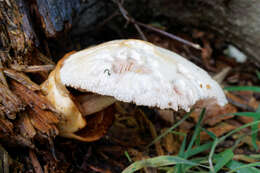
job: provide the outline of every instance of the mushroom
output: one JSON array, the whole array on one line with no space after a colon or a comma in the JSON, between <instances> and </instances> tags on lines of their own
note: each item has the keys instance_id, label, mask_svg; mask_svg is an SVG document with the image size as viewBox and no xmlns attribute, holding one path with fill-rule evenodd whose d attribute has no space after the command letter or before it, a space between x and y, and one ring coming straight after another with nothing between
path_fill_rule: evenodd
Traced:
<instances>
[{"instance_id":1,"label":"mushroom","mask_svg":"<svg viewBox=\"0 0 260 173\"><path fill-rule=\"evenodd\" d=\"M221 107L227 103L226 97L218 83L211 78L208 73L181 56L173 52L144 41L132 39L126 40L117 40L108 42L76 52L65 55L58 63L56 67L51 73L48 79L43 83L41 87L48 99L54 106L63 115L63 119L59 125L61 136L75 138L84 141L89 141L85 138L75 133L87 125L84 116L98 112L112 104L117 100L125 102L132 102L138 105L142 105L164 109L171 109L177 111L180 109L187 111L199 100L214 99ZM81 112L79 108L66 87L71 87L75 89L93 94L88 96L84 103L84 110Z\"/></svg>"}]
</instances>

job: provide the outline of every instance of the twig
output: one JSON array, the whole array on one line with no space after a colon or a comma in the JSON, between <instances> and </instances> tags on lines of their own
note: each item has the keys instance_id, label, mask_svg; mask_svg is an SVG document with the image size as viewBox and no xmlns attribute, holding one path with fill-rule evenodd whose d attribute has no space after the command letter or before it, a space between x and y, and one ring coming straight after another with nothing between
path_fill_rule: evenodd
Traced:
<instances>
[{"instance_id":1,"label":"twig","mask_svg":"<svg viewBox=\"0 0 260 173\"><path fill-rule=\"evenodd\" d=\"M142 23L137 21L133 21L137 24L151 30L159 33L170 38L178 41L182 43L192 47L196 49L200 50L202 49L200 45L198 44L193 43L189 41L183 39L177 36L167 32L155 27L145 24Z\"/></svg>"},{"instance_id":2,"label":"twig","mask_svg":"<svg viewBox=\"0 0 260 173\"><path fill-rule=\"evenodd\" d=\"M40 86L30 80L30 78L23 74L15 71L11 69L3 69L3 71L5 74L7 76L12 79L17 81L25 86L30 89L34 91L40 90Z\"/></svg>"},{"instance_id":3,"label":"twig","mask_svg":"<svg viewBox=\"0 0 260 173\"><path fill-rule=\"evenodd\" d=\"M55 63L49 58L47 58L52 56L50 56L50 51L48 47L48 45L45 49L47 50L47 53L49 56L48 57L46 56L40 52L37 52L37 59L38 59L45 64L50 64L55 65Z\"/></svg>"},{"instance_id":4,"label":"twig","mask_svg":"<svg viewBox=\"0 0 260 173\"><path fill-rule=\"evenodd\" d=\"M51 64L49 65L36 65L30 66L22 65L14 64L10 66L12 67L11 68L15 70L20 72L31 73L46 71L48 71L53 70L55 66Z\"/></svg>"},{"instance_id":5,"label":"twig","mask_svg":"<svg viewBox=\"0 0 260 173\"><path fill-rule=\"evenodd\" d=\"M145 35L142 31L140 27L136 24L134 19L132 17L131 18L129 14L125 9L122 4L124 2L122 1L120 2L118 1L116 2L120 11L122 15L127 21L128 22L129 22L133 23L136 29L140 35L143 40L147 41L147 39Z\"/></svg>"},{"instance_id":6,"label":"twig","mask_svg":"<svg viewBox=\"0 0 260 173\"><path fill-rule=\"evenodd\" d=\"M105 25L107 23L111 20L116 16L120 14L119 13L117 9L116 11L109 16L105 19L104 20L103 22L97 25L96 29L98 29Z\"/></svg>"},{"instance_id":7,"label":"twig","mask_svg":"<svg viewBox=\"0 0 260 173\"><path fill-rule=\"evenodd\" d=\"M220 84L221 84L230 71L231 70L231 66L230 68L229 66L225 68L220 71L220 72L213 76L214 81L215 80Z\"/></svg>"},{"instance_id":8,"label":"twig","mask_svg":"<svg viewBox=\"0 0 260 173\"><path fill-rule=\"evenodd\" d=\"M173 34L167 32L155 27L145 24L135 20L135 19L131 17L125 8L123 7L122 2L120 2L117 0L115 3L117 4L120 11L122 15L127 21L128 22L133 23L135 27L139 33L141 35L142 39L147 40L144 34L140 28L139 26L141 26L145 28L159 33L170 38L178 41L182 43L192 47L196 49L200 50L202 49L200 45L198 44L193 43L187 40L185 40Z\"/></svg>"},{"instance_id":9,"label":"twig","mask_svg":"<svg viewBox=\"0 0 260 173\"><path fill-rule=\"evenodd\" d=\"M137 24L134 24L134 25L136 29L139 33L141 36L143 40L148 41L144 34L140 28Z\"/></svg>"}]
</instances>

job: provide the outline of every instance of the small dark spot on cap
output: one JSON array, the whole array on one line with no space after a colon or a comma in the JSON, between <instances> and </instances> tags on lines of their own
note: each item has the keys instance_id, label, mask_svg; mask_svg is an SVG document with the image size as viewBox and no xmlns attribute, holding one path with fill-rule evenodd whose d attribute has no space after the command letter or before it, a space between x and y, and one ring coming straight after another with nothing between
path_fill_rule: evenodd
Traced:
<instances>
[{"instance_id":1,"label":"small dark spot on cap","mask_svg":"<svg viewBox=\"0 0 260 173\"><path fill-rule=\"evenodd\" d=\"M169 101L168 106L172 106L172 103L170 102Z\"/></svg>"},{"instance_id":2,"label":"small dark spot on cap","mask_svg":"<svg viewBox=\"0 0 260 173\"><path fill-rule=\"evenodd\" d=\"M204 87L202 86L204 85L200 84L200 88Z\"/></svg>"},{"instance_id":3,"label":"small dark spot on cap","mask_svg":"<svg viewBox=\"0 0 260 173\"><path fill-rule=\"evenodd\" d=\"M211 87L208 83L206 86L207 89L211 89Z\"/></svg>"}]
</instances>

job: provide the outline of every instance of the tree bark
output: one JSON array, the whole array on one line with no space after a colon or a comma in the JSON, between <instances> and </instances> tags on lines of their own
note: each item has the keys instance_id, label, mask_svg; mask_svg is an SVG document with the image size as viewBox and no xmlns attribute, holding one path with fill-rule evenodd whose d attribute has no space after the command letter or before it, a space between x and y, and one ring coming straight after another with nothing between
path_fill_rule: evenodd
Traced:
<instances>
[{"instance_id":1,"label":"tree bark","mask_svg":"<svg viewBox=\"0 0 260 173\"><path fill-rule=\"evenodd\" d=\"M47 59L43 60L43 56L38 54L40 53L34 51L39 50L43 51L46 55L50 51L45 41L49 38L56 38L61 35L66 33L65 31L71 27L72 23L72 18L75 12L73 12L79 10L80 4L79 0L10 0L0 0L0 57L3 64L8 66L8 64L40 64L44 61L46 61L42 63L50 63Z\"/></svg>"},{"instance_id":2,"label":"tree bark","mask_svg":"<svg viewBox=\"0 0 260 173\"><path fill-rule=\"evenodd\" d=\"M5 0L0 2L0 88L0 140L7 145L18 145L33 148L35 147L32 139L36 138L48 140L47 138L51 138L59 134L56 125L59 121L59 114L52 107L41 93L39 85L33 82L23 73L23 69L30 65L50 64L52 61L44 56L39 50L44 50L44 40L51 36L55 37L64 30L66 26L65 21L69 26L72 8L70 1L65 1L59 4L59 8L49 9L49 3L40 3L32 0L30 3L24 0ZM45 76L43 71L33 74L37 76L37 82L41 83L39 79ZM52 21L53 27L49 27L46 23ZM63 11L64 4L67 8ZM51 20L58 17L58 20ZM67 16L63 15L65 12ZM17 69L13 70L15 66ZM20 68L22 71L18 72ZM40 4L41 7L37 8ZM58 9L62 10L57 12Z\"/></svg>"},{"instance_id":3,"label":"tree bark","mask_svg":"<svg viewBox=\"0 0 260 173\"><path fill-rule=\"evenodd\" d=\"M260 0L252 0L248 1L242 0L188 0L184 1L180 0L151 0L149 4L150 9L152 9L155 15L162 15L167 17L173 21L180 24L188 26L193 26L211 30L223 37L226 41L231 42L259 63L260 63L260 5Z\"/></svg>"}]
</instances>

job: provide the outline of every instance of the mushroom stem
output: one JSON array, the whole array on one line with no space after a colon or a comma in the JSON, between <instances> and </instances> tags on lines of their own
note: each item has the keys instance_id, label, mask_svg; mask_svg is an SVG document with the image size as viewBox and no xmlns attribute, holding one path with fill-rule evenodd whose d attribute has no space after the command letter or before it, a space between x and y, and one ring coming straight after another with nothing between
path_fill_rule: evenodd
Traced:
<instances>
[{"instance_id":1,"label":"mushroom stem","mask_svg":"<svg viewBox=\"0 0 260 173\"><path fill-rule=\"evenodd\" d=\"M84 95L77 96L76 99L79 104L81 111L84 117L85 116L90 115L98 112L102 110L115 103L116 101L116 99L114 97L98 95L94 94L82 94Z\"/></svg>"}]
</instances>

